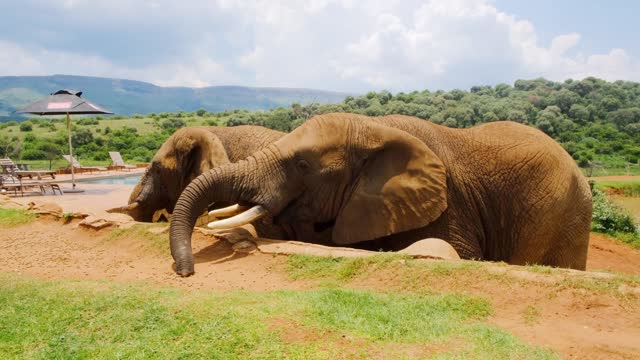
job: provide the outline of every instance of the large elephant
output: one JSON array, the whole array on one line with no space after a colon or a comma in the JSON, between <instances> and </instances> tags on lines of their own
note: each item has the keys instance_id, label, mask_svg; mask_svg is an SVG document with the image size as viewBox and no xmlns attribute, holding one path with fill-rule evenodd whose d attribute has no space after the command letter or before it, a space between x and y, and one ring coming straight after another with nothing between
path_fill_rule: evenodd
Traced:
<instances>
[{"instance_id":1,"label":"large elephant","mask_svg":"<svg viewBox=\"0 0 640 360\"><path fill-rule=\"evenodd\" d=\"M135 187L129 198L128 205L110 210L112 212L123 212L129 214L137 221L150 222L158 211L165 209L171 214L180 194L189 183L199 175L219 166L243 159L277 140L282 137L285 133L257 126L217 127L212 126L208 127L200 126L183 128L178 130L166 140L154 156L150 166ZM219 203L218 207L225 204Z\"/></svg>"},{"instance_id":2,"label":"large elephant","mask_svg":"<svg viewBox=\"0 0 640 360\"><path fill-rule=\"evenodd\" d=\"M513 264L540 264L585 270L592 208L590 189L586 180L571 157L554 141L539 130L513 122L496 122L465 129L452 129L416 118L398 115L375 118L352 114L326 114L313 118L289 134L242 161L214 169L196 178L184 191L176 204L170 229L171 252L179 275L188 276L194 273L191 236L195 218L208 203L222 201L254 206L251 210L227 221L225 226L237 225L267 214L273 215L276 223L312 222L331 229L331 241L336 244L390 250L401 249L418 240L432 237L444 239L452 245L462 258L504 261Z\"/></svg>"}]
</instances>

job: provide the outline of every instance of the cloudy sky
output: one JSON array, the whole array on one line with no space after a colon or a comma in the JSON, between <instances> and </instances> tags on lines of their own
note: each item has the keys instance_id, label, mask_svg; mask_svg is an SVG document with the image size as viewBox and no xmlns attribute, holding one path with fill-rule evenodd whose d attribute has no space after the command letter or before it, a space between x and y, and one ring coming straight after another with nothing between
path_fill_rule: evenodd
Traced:
<instances>
[{"instance_id":1,"label":"cloudy sky","mask_svg":"<svg viewBox=\"0 0 640 360\"><path fill-rule=\"evenodd\" d=\"M0 5L0 76L67 74L135 79L165 86L239 85L312 88L356 92L387 89L393 92L429 89L468 88L472 85L510 83L519 78L544 77L555 80L593 76L611 80L619 79L640 81L640 44L636 18L640 10L640 3L626 0L591 1L585 0L306 0L1 0Z\"/></svg>"}]
</instances>

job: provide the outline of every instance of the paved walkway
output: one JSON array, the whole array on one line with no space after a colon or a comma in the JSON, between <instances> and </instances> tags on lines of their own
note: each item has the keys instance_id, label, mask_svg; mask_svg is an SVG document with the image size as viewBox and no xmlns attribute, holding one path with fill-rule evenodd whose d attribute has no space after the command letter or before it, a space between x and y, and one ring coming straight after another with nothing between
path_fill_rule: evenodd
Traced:
<instances>
[{"instance_id":1,"label":"paved walkway","mask_svg":"<svg viewBox=\"0 0 640 360\"><path fill-rule=\"evenodd\" d=\"M69 192L62 195L52 195L49 189L45 196L38 192L31 192L25 193L25 196L13 196L12 191L4 194L10 196L16 201L27 205L30 201L47 202L54 202L58 204L62 207L64 212L90 212L94 213L99 212L115 207L127 204L129 196L135 185L115 184L94 184L83 182L83 180L92 180L114 178L130 175L139 175L143 173L145 169L141 168L130 171L111 171L96 172L92 174L84 173L76 175L76 188L84 190L84 192L76 193ZM59 183L63 191L71 189L71 174L56 175L56 179L42 179L45 181Z\"/></svg>"}]
</instances>

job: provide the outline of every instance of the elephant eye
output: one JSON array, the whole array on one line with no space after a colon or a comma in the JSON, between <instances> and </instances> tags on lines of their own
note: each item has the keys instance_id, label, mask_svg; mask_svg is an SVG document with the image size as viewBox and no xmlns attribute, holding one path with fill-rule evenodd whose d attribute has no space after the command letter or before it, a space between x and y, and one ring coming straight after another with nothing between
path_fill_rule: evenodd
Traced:
<instances>
[{"instance_id":1,"label":"elephant eye","mask_svg":"<svg viewBox=\"0 0 640 360\"><path fill-rule=\"evenodd\" d=\"M300 173L304 175L305 174L309 172L311 165L305 160L302 159L297 161L296 166Z\"/></svg>"}]
</instances>

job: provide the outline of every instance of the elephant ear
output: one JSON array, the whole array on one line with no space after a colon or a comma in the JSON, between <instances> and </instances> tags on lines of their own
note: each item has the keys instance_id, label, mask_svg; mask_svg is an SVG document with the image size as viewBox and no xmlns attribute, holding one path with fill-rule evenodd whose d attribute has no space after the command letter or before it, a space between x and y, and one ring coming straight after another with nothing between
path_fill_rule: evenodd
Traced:
<instances>
[{"instance_id":1,"label":"elephant ear","mask_svg":"<svg viewBox=\"0 0 640 360\"><path fill-rule=\"evenodd\" d=\"M225 149L220 140L216 135L204 128L192 127L178 130L172 137L170 142L165 143L155 157L167 169L173 169L178 172L173 179L166 180L174 184L169 187L174 191L178 191L177 195L194 179L199 175L213 168L230 162Z\"/></svg>"},{"instance_id":2,"label":"elephant ear","mask_svg":"<svg viewBox=\"0 0 640 360\"><path fill-rule=\"evenodd\" d=\"M375 124L367 125L370 132L365 138L374 139L372 146L364 151L362 158L364 163L348 199L341 209L334 226L332 237L334 243L344 245L370 240L425 226L438 218L447 208L447 190L445 166L433 151L422 142L404 131Z\"/></svg>"},{"instance_id":3,"label":"elephant ear","mask_svg":"<svg viewBox=\"0 0 640 360\"><path fill-rule=\"evenodd\" d=\"M189 148L181 150L183 154L186 154L183 159L186 184L185 182L184 187L199 175L219 166L230 163L225 149L219 138L214 134L205 129L193 128L190 134L190 141L184 142Z\"/></svg>"}]
</instances>

